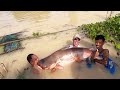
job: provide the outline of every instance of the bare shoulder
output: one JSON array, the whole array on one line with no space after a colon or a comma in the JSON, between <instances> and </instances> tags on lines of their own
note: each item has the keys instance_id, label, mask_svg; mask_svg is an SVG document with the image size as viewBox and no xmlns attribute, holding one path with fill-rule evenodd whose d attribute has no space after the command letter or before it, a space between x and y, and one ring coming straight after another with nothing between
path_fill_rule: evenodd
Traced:
<instances>
[{"instance_id":1,"label":"bare shoulder","mask_svg":"<svg viewBox=\"0 0 120 90\"><path fill-rule=\"evenodd\" d=\"M103 52L105 54L109 54L109 50L108 49L104 49Z\"/></svg>"},{"instance_id":2,"label":"bare shoulder","mask_svg":"<svg viewBox=\"0 0 120 90\"><path fill-rule=\"evenodd\" d=\"M109 50L108 49L104 49L103 52L109 52Z\"/></svg>"}]
</instances>

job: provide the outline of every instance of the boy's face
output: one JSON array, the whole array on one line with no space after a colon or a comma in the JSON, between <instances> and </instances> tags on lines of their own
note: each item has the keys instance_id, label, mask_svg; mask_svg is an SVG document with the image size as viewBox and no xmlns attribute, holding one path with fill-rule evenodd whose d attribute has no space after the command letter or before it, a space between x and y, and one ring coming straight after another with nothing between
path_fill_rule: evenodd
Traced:
<instances>
[{"instance_id":1,"label":"boy's face","mask_svg":"<svg viewBox=\"0 0 120 90\"><path fill-rule=\"evenodd\" d=\"M103 47L104 43L105 42L101 39L99 40L95 40L95 44L97 49L101 49Z\"/></svg>"},{"instance_id":2,"label":"boy's face","mask_svg":"<svg viewBox=\"0 0 120 90\"><path fill-rule=\"evenodd\" d=\"M74 40L73 38L73 45L77 47L79 45L80 39L79 38L75 38Z\"/></svg>"},{"instance_id":3,"label":"boy's face","mask_svg":"<svg viewBox=\"0 0 120 90\"><path fill-rule=\"evenodd\" d=\"M32 55L32 59L31 63L34 67L35 63L36 65L39 59L36 55Z\"/></svg>"}]
</instances>

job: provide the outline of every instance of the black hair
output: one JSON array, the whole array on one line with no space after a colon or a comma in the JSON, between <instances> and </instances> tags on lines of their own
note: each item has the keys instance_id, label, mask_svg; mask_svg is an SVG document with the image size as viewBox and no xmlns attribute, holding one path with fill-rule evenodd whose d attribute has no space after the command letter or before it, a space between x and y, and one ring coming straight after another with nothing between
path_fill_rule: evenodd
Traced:
<instances>
[{"instance_id":1,"label":"black hair","mask_svg":"<svg viewBox=\"0 0 120 90\"><path fill-rule=\"evenodd\" d=\"M72 40L79 40L80 42L80 38L77 37Z\"/></svg>"},{"instance_id":2,"label":"black hair","mask_svg":"<svg viewBox=\"0 0 120 90\"><path fill-rule=\"evenodd\" d=\"M103 35L97 35L95 38L95 40L99 40L102 39L104 43L105 39Z\"/></svg>"},{"instance_id":3,"label":"black hair","mask_svg":"<svg viewBox=\"0 0 120 90\"><path fill-rule=\"evenodd\" d=\"M35 55L33 54L29 54L27 57L27 61L30 63L32 59L32 55Z\"/></svg>"}]
</instances>

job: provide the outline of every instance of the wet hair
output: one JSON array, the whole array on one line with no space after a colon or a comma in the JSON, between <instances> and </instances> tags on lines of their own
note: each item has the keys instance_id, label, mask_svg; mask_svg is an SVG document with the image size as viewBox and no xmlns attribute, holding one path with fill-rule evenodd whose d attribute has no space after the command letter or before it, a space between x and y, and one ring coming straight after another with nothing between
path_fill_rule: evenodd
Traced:
<instances>
[{"instance_id":1,"label":"wet hair","mask_svg":"<svg viewBox=\"0 0 120 90\"><path fill-rule=\"evenodd\" d=\"M95 38L95 40L100 40L101 39L104 43L105 39L103 35L97 35Z\"/></svg>"},{"instance_id":2,"label":"wet hair","mask_svg":"<svg viewBox=\"0 0 120 90\"><path fill-rule=\"evenodd\" d=\"M29 54L27 57L27 61L30 63L32 59L32 55L35 55L33 54Z\"/></svg>"}]
</instances>

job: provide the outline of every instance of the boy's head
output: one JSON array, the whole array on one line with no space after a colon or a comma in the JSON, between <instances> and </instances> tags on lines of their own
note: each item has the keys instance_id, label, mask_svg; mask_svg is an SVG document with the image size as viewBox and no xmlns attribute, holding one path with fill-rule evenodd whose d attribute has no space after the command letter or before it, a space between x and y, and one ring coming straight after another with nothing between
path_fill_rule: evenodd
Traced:
<instances>
[{"instance_id":1,"label":"boy's head","mask_svg":"<svg viewBox=\"0 0 120 90\"><path fill-rule=\"evenodd\" d=\"M33 67L36 63L37 65L37 63L39 59L36 55L32 54L30 54L27 56L27 60Z\"/></svg>"},{"instance_id":2,"label":"boy's head","mask_svg":"<svg viewBox=\"0 0 120 90\"><path fill-rule=\"evenodd\" d=\"M101 49L103 47L105 40L104 36L102 35L98 35L95 37L95 41L96 47L97 49Z\"/></svg>"},{"instance_id":3,"label":"boy's head","mask_svg":"<svg viewBox=\"0 0 120 90\"><path fill-rule=\"evenodd\" d=\"M76 34L73 38L73 46L76 46L76 48L79 44L81 39L79 34Z\"/></svg>"}]
</instances>

